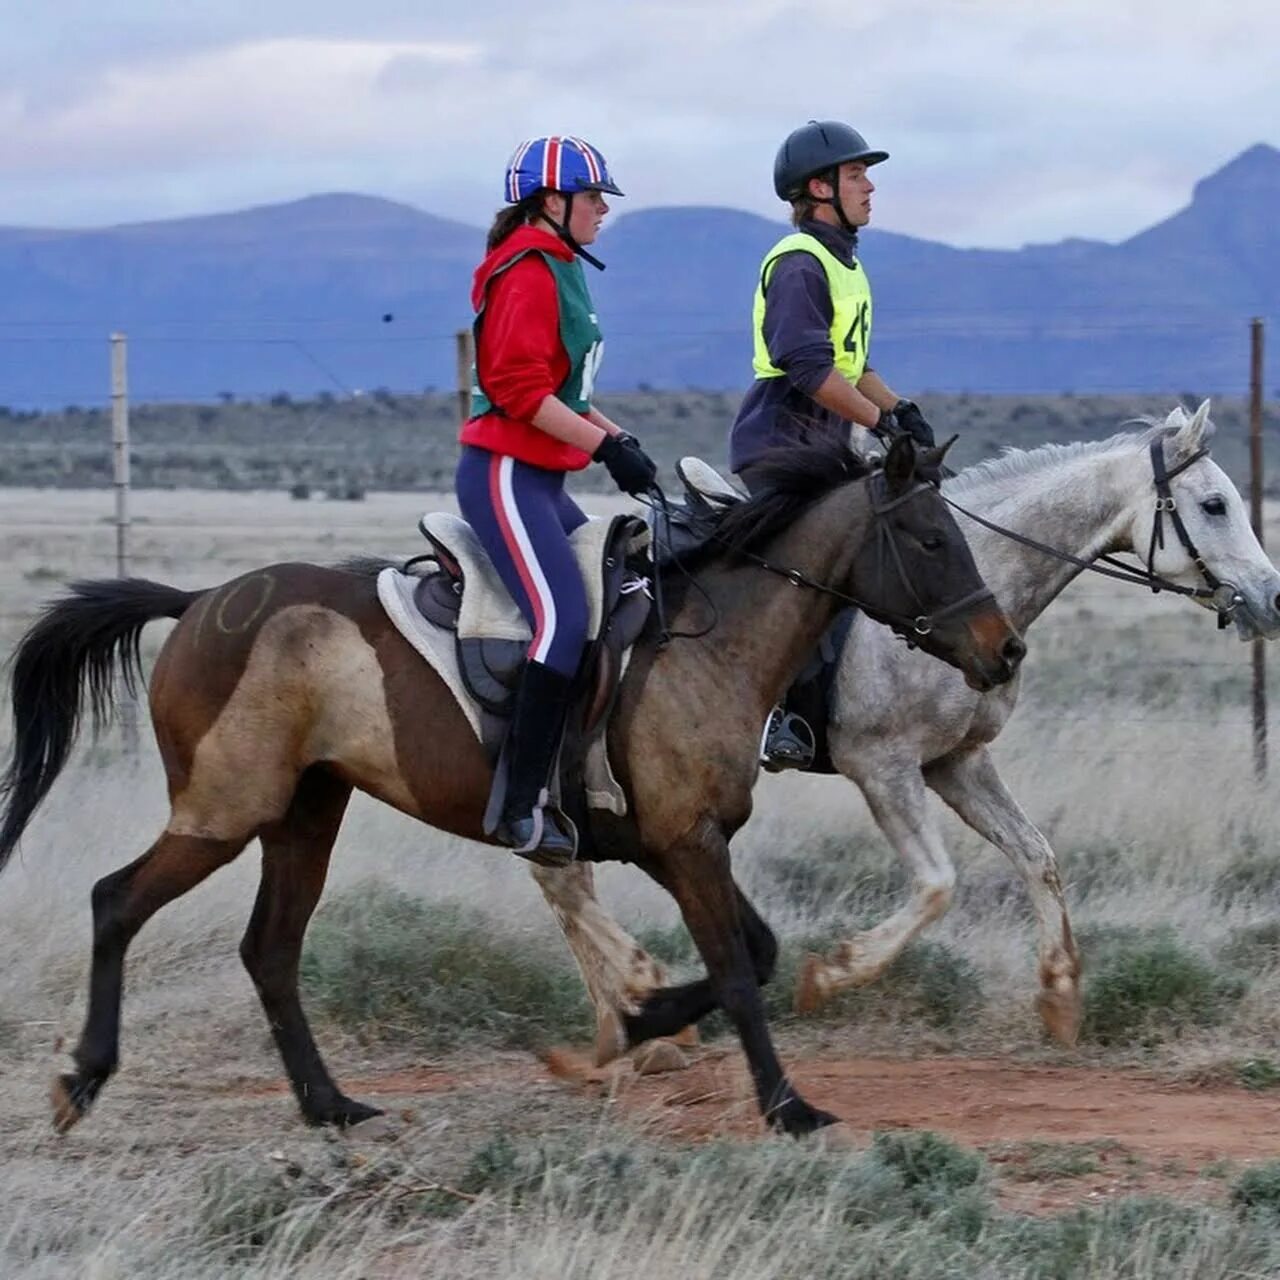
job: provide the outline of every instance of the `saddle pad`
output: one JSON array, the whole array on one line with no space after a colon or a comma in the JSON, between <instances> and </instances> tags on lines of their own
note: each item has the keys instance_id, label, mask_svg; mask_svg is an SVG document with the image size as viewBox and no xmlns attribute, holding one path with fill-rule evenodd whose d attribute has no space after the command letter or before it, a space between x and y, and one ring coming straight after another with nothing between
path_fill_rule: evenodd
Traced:
<instances>
[{"instance_id":1,"label":"saddle pad","mask_svg":"<svg viewBox=\"0 0 1280 1280\"><path fill-rule=\"evenodd\" d=\"M479 741L485 741L481 709L471 697L463 680L458 660L455 634L427 621L416 607L415 594L421 575L403 573L393 567L387 567L380 572L377 579L377 592L380 603L396 628L443 680L467 718Z\"/></svg>"},{"instance_id":2,"label":"saddle pad","mask_svg":"<svg viewBox=\"0 0 1280 1280\"><path fill-rule=\"evenodd\" d=\"M533 633L506 588L471 526L452 513L432 512L423 516L419 525L451 552L461 568L465 584L459 614L457 634L460 640L483 638L529 641ZM603 560L615 522L607 518L592 518L570 535L570 543L586 586L589 610L587 639L592 640L599 636L603 615ZM633 543L627 553L643 549Z\"/></svg>"},{"instance_id":3,"label":"saddle pad","mask_svg":"<svg viewBox=\"0 0 1280 1280\"><path fill-rule=\"evenodd\" d=\"M485 715L469 693L460 670L455 633L428 622L417 608L415 594L421 575L404 574L393 567L386 567L377 577L377 597L391 622L444 682L482 745L486 742ZM584 762L584 783L588 806L623 815L628 811L625 794L613 774L607 752L607 735L601 731L591 739ZM630 657L629 651L624 657L624 668Z\"/></svg>"}]
</instances>

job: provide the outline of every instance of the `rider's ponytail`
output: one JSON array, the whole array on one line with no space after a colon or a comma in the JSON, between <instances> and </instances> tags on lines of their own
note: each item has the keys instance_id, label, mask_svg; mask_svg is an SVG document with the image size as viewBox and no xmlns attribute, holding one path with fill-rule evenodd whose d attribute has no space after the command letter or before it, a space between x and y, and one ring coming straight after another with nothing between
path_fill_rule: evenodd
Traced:
<instances>
[{"instance_id":1,"label":"rider's ponytail","mask_svg":"<svg viewBox=\"0 0 1280 1280\"><path fill-rule=\"evenodd\" d=\"M540 193L536 192L516 204L504 207L496 215L487 237L486 251L490 253L527 221L537 208L540 198Z\"/></svg>"}]
</instances>

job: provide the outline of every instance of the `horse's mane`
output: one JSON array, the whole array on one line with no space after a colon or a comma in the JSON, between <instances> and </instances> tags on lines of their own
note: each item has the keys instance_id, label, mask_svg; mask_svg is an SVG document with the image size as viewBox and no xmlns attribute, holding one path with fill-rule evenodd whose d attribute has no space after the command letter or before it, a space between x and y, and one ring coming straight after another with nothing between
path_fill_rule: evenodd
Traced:
<instances>
[{"instance_id":1,"label":"horse's mane","mask_svg":"<svg viewBox=\"0 0 1280 1280\"><path fill-rule=\"evenodd\" d=\"M809 506L842 485L870 475L872 466L837 436L825 431L795 444L773 448L751 465L756 494L727 508L715 527L715 546L749 552L790 526Z\"/></svg>"},{"instance_id":2,"label":"horse's mane","mask_svg":"<svg viewBox=\"0 0 1280 1280\"><path fill-rule=\"evenodd\" d=\"M999 455L971 466L945 482L947 493L961 495L974 489L1002 485L1007 481L1014 481L1084 458L1116 453L1134 452L1147 447L1152 440L1176 434L1182 423L1161 417L1140 416L1128 420L1142 428L1138 431L1124 431L1103 439L1062 444L1049 443L1027 450L1008 447Z\"/></svg>"}]
</instances>

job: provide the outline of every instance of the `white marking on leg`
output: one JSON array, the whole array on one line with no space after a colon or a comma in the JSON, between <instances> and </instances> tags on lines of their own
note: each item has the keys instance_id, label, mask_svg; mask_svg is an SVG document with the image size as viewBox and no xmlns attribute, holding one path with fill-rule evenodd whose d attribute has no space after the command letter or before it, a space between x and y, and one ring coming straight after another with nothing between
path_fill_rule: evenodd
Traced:
<instances>
[{"instance_id":1,"label":"white marking on leg","mask_svg":"<svg viewBox=\"0 0 1280 1280\"><path fill-rule=\"evenodd\" d=\"M828 957L810 959L797 994L797 1007L807 1012L841 989L865 985L879 978L917 934L949 909L954 889L955 871L933 815L929 812L923 777L914 764L894 764L857 779L878 824L909 869L913 886L907 902L883 922L840 943Z\"/></svg>"},{"instance_id":2,"label":"white marking on leg","mask_svg":"<svg viewBox=\"0 0 1280 1280\"><path fill-rule=\"evenodd\" d=\"M1067 1044L1075 1043L1081 1013L1079 983L1080 965L1052 846L1022 810L1004 784L989 753L983 748L948 759L929 768L928 782L967 824L1006 855L1028 889L1037 926L1041 995L1039 1011L1051 1033Z\"/></svg>"}]
</instances>

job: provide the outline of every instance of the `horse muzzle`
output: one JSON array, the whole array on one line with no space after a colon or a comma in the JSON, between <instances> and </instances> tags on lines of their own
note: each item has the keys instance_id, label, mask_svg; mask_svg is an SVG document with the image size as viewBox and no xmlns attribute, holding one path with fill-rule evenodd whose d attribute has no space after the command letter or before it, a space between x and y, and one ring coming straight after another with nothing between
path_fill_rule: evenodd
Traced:
<instances>
[{"instance_id":1,"label":"horse muzzle","mask_svg":"<svg viewBox=\"0 0 1280 1280\"><path fill-rule=\"evenodd\" d=\"M968 652L961 655L959 665L969 686L982 693L1012 681L1027 652L1025 643L1002 612L996 611L981 615L969 621L967 627L969 641Z\"/></svg>"}]
</instances>

